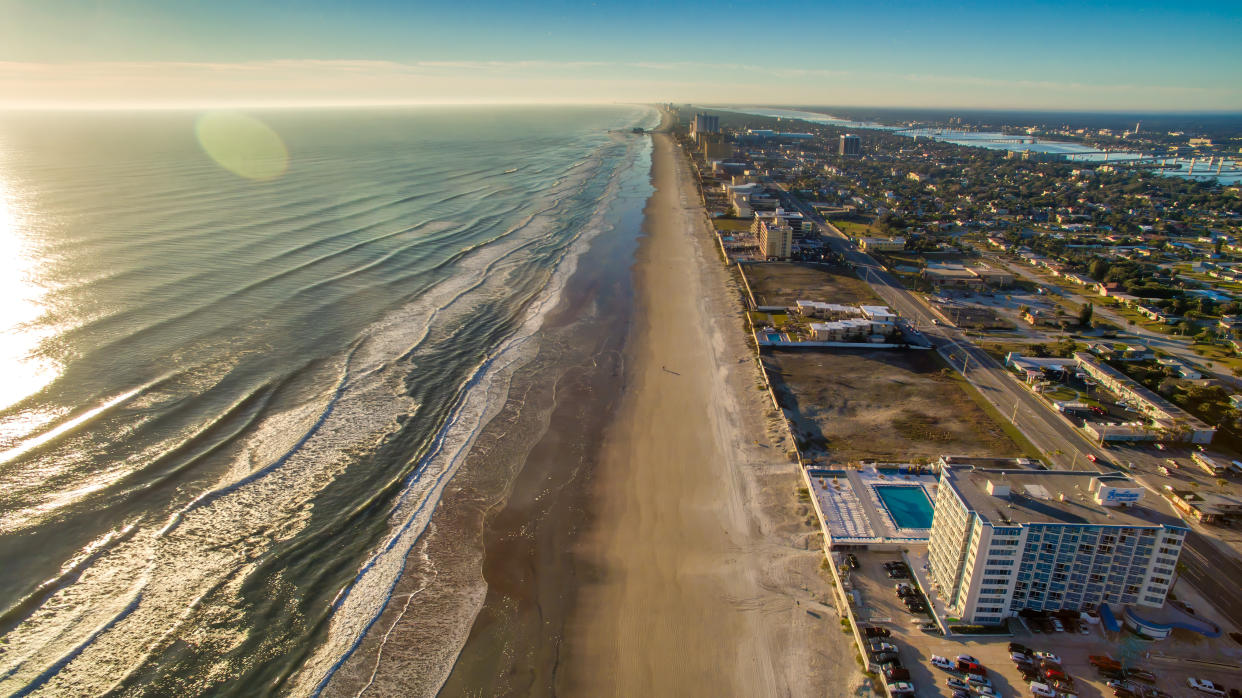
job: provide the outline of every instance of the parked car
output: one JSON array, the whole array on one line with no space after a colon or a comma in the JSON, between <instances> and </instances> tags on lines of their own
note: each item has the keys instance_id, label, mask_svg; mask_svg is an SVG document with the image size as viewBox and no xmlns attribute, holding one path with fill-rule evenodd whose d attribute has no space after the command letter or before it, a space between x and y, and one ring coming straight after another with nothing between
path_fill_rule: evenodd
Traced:
<instances>
[{"instance_id":1,"label":"parked car","mask_svg":"<svg viewBox=\"0 0 1242 698\"><path fill-rule=\"evenodd\" d=\"M1044 651L1035 651L1033 656L1046 661L1060 664L1061 660L1058 656L1050 652Z\"/></svg>"},{"instance_id":2,"label":"parked car","mask_svg":"<svg viewBox=\"0 0 1242 698\"><path fill-rule=\"evenodd\" d=\"M1039 698L1058 698L1056 693L1049 685L1038 682L1031 682L1028 687L1033 695Z\"/></svg>"},{"instance_id":3,"label":"parked car","mask_svg":"<svg viewBox=\"0 0 1242 698\"><path fill-rule=\"evenodd\" d=\"M1116 660L1105 655L1090 655L1088 658L1089 663L1093 666L1101 668L1120 669L1121 667L1120 663Z\"/></svg>"},{"instance_id":4,"label":"parked car","mask_svg":"<svg viewBox=\"0 0 1242 698\"><path fill-rule=\"evenodd\" d=\"M989 686L972 686L972 690L979 696L995 697L998 696L997 692Z\"/></svg>"},{"instance_id":5,"label":"parked car","mask_svg":"<svg viewBox=\"0 0 1242 698\"><path fill-rule=\"evenodd\" d=\"M946 685L953 689L965 691L969 691L969 685L965 682L955 677L950 677L946 679Z\"/></svg>"},{"instance_id":6,"label":"parked car","mask_svg":"<svg viewBox=\"0 0 1242 698\"><path fill-rule=\"evenodd\" d=\"M1225 690L1220 685L1208 680L1191 677L1187 679L1187 685L1191 688L1195 690L1206 694L1220 696L1225 696Z\"/></svg>"},{"instance_id":7,"label":"parked car","mask_svg":"<svg viewBox=\"0 0 1242 698\"><path fill-rule=\"evenodd\" d=\"M913 693L915 689L912 683L905 681L899 681L888 685L891 692L909 692Z\"/></svg>"},{"instance_id":8,"label":"parked car","mask_svg":"<svg viewBox=\"0 0 1242 698\"><path fill-rule=\"evenodd\" d=\"M890 666L883 671L885 676L890 682L897 681L908 681L910 678L910 674L908 670L902 667L896 666Z\"/></svg>"},{"instance_id":9,"label":"parked car","mask_svg":"<svg viewBox=\"0 0 1242 698\"><path fill-rule=\"evenodd\" d=\"M1048 667L1041 667L1040 674L1045 680L1052 681L1065 681L1069 679L1068 675L1059 669Z\"/></svg>"},{"instance_id":10,"label":"parked car","mask_svg":"<svg viewBox=\"0 0 1242 698\"><path fill-rule=\"evenodd\" d=\"M973 698L973 694L967 691L960 690L956 690L952 693L953 698Z\"/></svg>"},{"instance_id":11,"label":"parked car","mask_svg":"<svg viewBox=\"0 0 1242 698\"><path fill-rule=\"evenodd\" d=\"M1052 625L1056 632L1065 632L1065 627L1059 619L1053 618L1051 621Z\"/></svg>"},{"instance_id":12,"label":"parked car","mask_svg":"<svg viewBox=\"0 0 1242 698\"><path fill-rule=\"evenodd\" d=\"M1018 652L1013 652L1010 656L1011 661L1018 663L1030 663L1030 657L1026 654Z\"/></svg>"},{"instance_id":13,"label":"parked car","mask_svg":"<svg viewBox=\"0 0 1242 698\"><path fill-rule=\"evenodd\" d=\"M986 676L988 672L982 666L977 663L958 661L956 663L956 669L962 673Z\"/></svg>"},{"instance_id":14,"label":"parked car","mask_svg":"<svg viewBox=\"0 0 1242 698\"><path fill-rule=\"evenodd\" d=\"M877 640L872 640L869 644L870 651L874 653L896 653L898 650L896 646L890 643Z\"/></svg>"},{"instance_id":15,"label":"parked car","mask_svg":"<svg viewBox=\"0 0 1242 698\"><path fill-rule=\"evenodd\" d=\"M1010 642L1008 645L1008 652L1015 653L1030 654L1032 650L1023 644L1015 642Z\"/></svg>"},{"instance_id":16,"label":"parked car","mask_svg":"<svg viewBox=\"0 0 1242 698\"><path fill-rule=\"evenodd\" d=\"M1127 671L1125 673L1126 678L1154 684L1158 678L1153 673L1139 668L1135 668Z\"/></svg>"},{"instance_id":17,"label":"parked car","mask_svg":"<svg viewBox=\"0 0 1242 698\"><path fill-rule=\"evenodd\" d=\"M980 664L979 660L971 655L959 654L956 658L957 663L964 662L974 664Z\"/></svg>"},{"instance_id":18,"label":"parked car","mask_svg":"<svg viewBox=\"0 0 1242 698\"><path fill-rule=\"evenodd\" d=\"M877 653L872 655L872 659L874 662L881 663L896 661L900 657L894 652L888 652L886 653Z\"/></svg>"},{"instance_id":19,"label":"parked car","mask_svg":"<svg viewBox=\"0 0 1242 698\"><path fill-rule=\"evenodd\" d=\"M954 662L944 656L932 655L930 659L930 663L937 668L944 670L953 670L955 666Z\"/></svg>"},{"instance_id":20,"label":"parked car","mask_svg":"<svg viewBox=\"0 0 1242 698\"><path fill-rule=\"evenodd\" d=\"M971 674L967 674L967 682L973 686L982 686L991 687L992 685L991 681L985 677Z\"/></svg>"},{"instance_id":21,"label":"parked car","mask_svg":"<svg viewBox=\"0 0 1242 698\"><path fill-rule=\"evenodd\" d=\"M891 637L891 631L886 628L875 626L865 626L863 629L865 637L871 638L876 637Z\"/></svg>"}]
</instances>

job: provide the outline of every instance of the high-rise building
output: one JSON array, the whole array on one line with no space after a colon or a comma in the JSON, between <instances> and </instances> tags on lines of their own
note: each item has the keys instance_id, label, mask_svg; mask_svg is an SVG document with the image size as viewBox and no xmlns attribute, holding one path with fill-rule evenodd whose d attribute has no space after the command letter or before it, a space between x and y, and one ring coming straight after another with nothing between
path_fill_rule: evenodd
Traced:
<instances>
[{"instance_id":1,"label":"high-rise building","mask_svg":"<svg viewBox=\"0 0 1242 698\"><path fill-rule=\"evenodd\" d=\"M771 224L756 218L758 225L759 249L764 256L769 259L789 259L792 254L793 231L791 226L774 222Z\"/></svg>"},{"instance_id":2,"label":"high-rise building","mask_svg":"<svg viewBox=\"0 0 1242 698\"><path fill-rule=\"evenodd\" d=\"M839 154L845 156L856 156L861 155L861 142L859 136L852 134L842 134L839 140Z\"/></svg>"},{"instance_id":3,"label":"high-rise building","mask_svg":"<svg viewBox=\"0 0 1242 698\"><path fill-rule=\"evenodd\" d=\"M1163 500L1143 503L1144 488L1126 476L1099 472L978 468L968 465L947 465L942 468L928 550L930 576L948 613L968 623L994 624L1023 610L1092 610L1103 604L1133 605L1155 607L1163 606L1188 527Z\"/></svg>"},{"instance_id":4,"label":"high-rise building","mask_svg":"<svg viewBox=\"0 0 1242 698\"><path fill-rule=\"evenodd\" d=\"M697 113L691 123L690 135L695 138L704 134L715 134L720 132L719 123L719 117L714 115L709 115L702 113Z\"/></svg>"}]
</instances>

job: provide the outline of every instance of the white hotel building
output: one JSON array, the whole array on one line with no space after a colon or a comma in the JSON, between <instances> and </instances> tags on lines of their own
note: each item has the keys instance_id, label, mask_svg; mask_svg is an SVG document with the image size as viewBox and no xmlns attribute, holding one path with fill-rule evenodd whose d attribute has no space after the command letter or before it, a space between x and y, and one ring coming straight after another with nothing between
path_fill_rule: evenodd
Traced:
<instances>
[{"instance_id":1,"label":"white hotel building","mask_svg":"<svg viewBox=\"0 0 1242 698\"><path fill-rule=\"evenodd\" d=\"M977 468L969 465L949 465L942 469L928 551L930 576L949 616L974 624L996 624L1022 610L1094 609L1102 604L1158 607L1163 605L1188 528L1162 499L1145 503L1141 486L1124 476L1098 472Z\"/></svg>"}]
</instances>

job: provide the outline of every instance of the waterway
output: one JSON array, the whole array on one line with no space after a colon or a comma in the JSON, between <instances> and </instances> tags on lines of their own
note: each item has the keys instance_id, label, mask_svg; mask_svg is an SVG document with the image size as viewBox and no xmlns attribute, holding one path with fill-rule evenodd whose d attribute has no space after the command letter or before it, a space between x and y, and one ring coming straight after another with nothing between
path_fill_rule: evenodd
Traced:
<instances>
[{"instance_id":1,"label":"waterway","mask_svg":"<svg viewBox=\"0 0 1242 698\"><path fill-rule=\"evenodd\" d=\"M1011 134L900 126L843 119L820 113L795 110L759 107L738 107L721 110L746 114L804 121L818 124L855 129L881 130L910 137L924 137L953 144L999 150L1059 155L1071 162L1081 162L1096 165L1107 163L1122 163L1152 157L1141 153L1126 151L1105 151L1077 143L1040 139L1035 143L1028 137ZM1162 160L1167 167L1152 169L1166 175L1202 181L1215 180L1225 184L1242 184L1242 160L1227 158L1221 173L1217 174L1219 161L1209 165L1207 160L1170 157Z\"/></svg>"}]
</instances>

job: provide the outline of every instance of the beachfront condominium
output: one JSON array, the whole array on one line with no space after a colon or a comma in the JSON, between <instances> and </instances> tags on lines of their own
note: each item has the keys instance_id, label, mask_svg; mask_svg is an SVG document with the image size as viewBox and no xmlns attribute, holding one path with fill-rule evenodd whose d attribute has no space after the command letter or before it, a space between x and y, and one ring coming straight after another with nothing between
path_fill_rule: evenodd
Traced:
<instances>
[{"instance_id":1,"label":"beachfront condominium","mask_svg":"<svg viewBox=\"0 0 1242 698\"><path fill-rule=\"evenodd\" d=\"M839 154L845 156L857 156L861 154L861 144L860 139L857 135L851 134L842 134L839 139Z\"/></svg>"},{"instance_id":2,"label":"beachfront condominium","mask_svg":"<svg viewBox=\"0 0 1242 698\"><path fill-rule=\"evenodd\" d=\"M759 246L761 254L768 259L790 259L792 252L793 231L791 226L775 223L770 224L757 218Z\"/></svg>"},{"instance_id":3,"label":"beachfront condominium","mask_svg":"<svg viewBox=\"0 0 1242 698\"><path fill-rule=\"evenodd\" d=\"M1159 607L1164 604L1187 528L1163 499L1145 500L1143 487L1125 476L1098 472L983 468L966 465L949 465L942 468L928 550L930 576L949 616L974 624L995 624L1024 610L1093 610L1104 604Z\"/></svg>"},{"instance_id":4,"label":"beachfront condominium","mask_svg":"<svg viewBox=\"0 0 1242 698\"><path fill-rule=\"evenodd\" d=\"M720 132L719 121L718 116L701 113L696 113L690 126L690 135L695 138L707 134L715 134Z\"/></svg>"}]
</instances>

